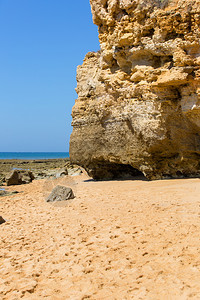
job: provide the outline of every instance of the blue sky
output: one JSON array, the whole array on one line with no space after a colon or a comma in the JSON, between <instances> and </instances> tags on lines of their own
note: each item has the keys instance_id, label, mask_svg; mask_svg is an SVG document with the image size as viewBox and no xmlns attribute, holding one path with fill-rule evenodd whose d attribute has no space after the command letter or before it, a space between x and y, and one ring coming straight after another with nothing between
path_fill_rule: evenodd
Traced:
<instances>
[{"instance_id":1,"label":"blue sky","mask_svg":"<svg viewBox=\"0 0 200 300\"><path fill-rule=\"evenodd\" d=\"M99 46L97 26L93 25L89 0L78 0L74 1L60 0L0 0L0 119L0 152L16 151L68 151L71 129L71 110L77 96L75 91L76 83L76 71L77 65L81 64L87 51L99 51Z\"/></svg>"}]
</instances>

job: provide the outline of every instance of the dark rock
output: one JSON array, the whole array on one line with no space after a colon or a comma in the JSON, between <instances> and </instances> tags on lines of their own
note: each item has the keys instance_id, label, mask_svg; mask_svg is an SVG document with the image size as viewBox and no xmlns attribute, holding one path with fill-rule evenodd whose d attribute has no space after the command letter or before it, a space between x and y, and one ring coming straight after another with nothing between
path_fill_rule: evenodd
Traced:
<instances>
[{"instance_id":1,"label":"dark rock","mask_svg":"<svg viewBox=\"0 0 200 300\"><path fill-rule=\"evenodd\" d=\"M63 201L75 198L74 194L71 188L70 188L63 186L57 185L59 186L57 186L52 190L51 194L47 197L46 202L48 202Z\"/></svg>"},{"instance_id":2,"label":"dark rock","mask_svg":"<svg viewBox=\"0 0 200 300\"><path fill-rule=\"evenodd\" d=\"M0 216L0 225L6 222L3 218L3 217Z\"/></svg>"},{"instance_id":3,"label":"dark rock","mask_svg":"<svg viewBox=\"0 0 200 300\"><path fill-rule=\"evenodd\" d=\"M7 176L6 181L8 186L13 185L17 185L29 183L34 179L34 176L32 172L31 171L21 170L13 170L12 173Z\"/></svg>"},{"instance_id":4,"label":"dark rock","mask_svg":"<svg viewBox=\"0 0 200 300\"><path fill-rule=\"evenodd\" d=\"M18 191L7 191L3 189L0 189L0 197L7 196L9 196L19 193Z\"/></svg>"}]
</instances>

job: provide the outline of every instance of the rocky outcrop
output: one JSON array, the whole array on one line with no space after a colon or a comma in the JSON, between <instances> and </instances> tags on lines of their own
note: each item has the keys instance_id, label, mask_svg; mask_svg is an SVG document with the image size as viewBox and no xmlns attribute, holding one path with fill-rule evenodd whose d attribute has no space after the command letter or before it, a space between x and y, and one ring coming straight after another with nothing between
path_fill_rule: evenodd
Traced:
<instances>
[{"instance_id":1,"label":"rocky outcrop","mask_svg":"<svg viewBox=\"0 0 200 300\"><path fill-rule=\"evenodd\" d=\"M27 170L14 170L8 175L7 176L6 180L7 186L14 185L28 184L28 183L32 182L33 179L34 181L34 176L32 172Z\"/></svg>"},{"instance_id":2,"label":"rocky outcrop","mask_svg":"<svg viewBox=\"0 0 200 300\"><path fill-rule=\"evenodd\" d=\"M99 37L101 48L100 52L87 54L82 65L77 68L77 89L78 97L72 111L73 123L73 131L70 142L70 155L71 161L84 167L90 175L97 179L114 176L128 167L135 171L141 171L148 179L153 179L169 177L196 176L200 175L200 0L173 0L169 1L149 0L90 0L91 4L94 22L99 28Z\"/></svg>"}]
</instances>

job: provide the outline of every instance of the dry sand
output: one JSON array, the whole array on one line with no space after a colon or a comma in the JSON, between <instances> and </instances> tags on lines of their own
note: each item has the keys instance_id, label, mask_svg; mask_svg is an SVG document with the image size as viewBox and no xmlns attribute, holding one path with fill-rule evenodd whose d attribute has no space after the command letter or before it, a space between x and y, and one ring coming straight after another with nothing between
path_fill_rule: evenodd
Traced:
<instances>
[{"instance_id":1,"label":"dry sand","mask_svg":"<svg viewBox=\"0 0 200 300\"><path fill-rule=\"evenodd\" d=\"M200 299L200 179L165 180L149 182L140 180L130 181L116 181L94 182L88 179L86 175L74 177L66 177L64 179L35 181L31 184L8 188L24 192L8 197L0 198L0 214L8 221L0 226L0 299L74 299L149 299L154 300L159 299ZM71 186L75 192L76 198L66 203L49 204L45 202L45 198L56 184Z\"/></svg>"}]
</instances>

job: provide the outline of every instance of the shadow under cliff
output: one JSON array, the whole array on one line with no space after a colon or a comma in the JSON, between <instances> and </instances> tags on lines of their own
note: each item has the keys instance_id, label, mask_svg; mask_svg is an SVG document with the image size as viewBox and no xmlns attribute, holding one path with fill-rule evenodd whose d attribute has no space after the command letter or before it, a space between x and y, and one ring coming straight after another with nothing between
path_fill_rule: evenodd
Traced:
<instances>
[{"instance_id":1,"label":"shadow under cliff","mask_svg":"<svg viewBox=\"0 0 200 300\"><path fill-rule=\"evenodd\" d=\"M125 164L120 164L107 162L106 164L102 163L95 164L95 168L87 168L88 173L93 179L86 180L85 182L92 181L108 181L117 180L121 181L132 180L137 180L148 181L148 180L141 171L132 167L131 165Z\"/></svg>"},{"instance_id":2,"label":"shadow under cliff","mask_svg":"<svg viewBox=\"0 0 200 300\"><path fill-rule=\"evenodd\" d=\"M100 163L96 164L95 167L87 169L88 175L92 177L93 178L83 181L86 182L107 181L133 181L137 180L144 181L152 181L146 177L145 176L142 172L137 169L132 167L131 165L124 164L110 163L110 162L106 164ZM169 174L163 174L161 178L153 180L166 180L181 179L200 178L199 173L198 175L190 174L185 174L179 171L174 176Z\"/></svg>"}]
</instances>

